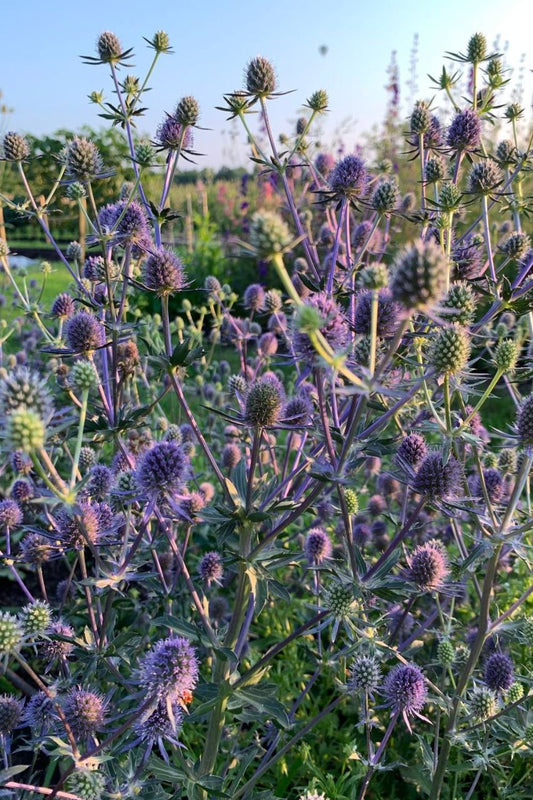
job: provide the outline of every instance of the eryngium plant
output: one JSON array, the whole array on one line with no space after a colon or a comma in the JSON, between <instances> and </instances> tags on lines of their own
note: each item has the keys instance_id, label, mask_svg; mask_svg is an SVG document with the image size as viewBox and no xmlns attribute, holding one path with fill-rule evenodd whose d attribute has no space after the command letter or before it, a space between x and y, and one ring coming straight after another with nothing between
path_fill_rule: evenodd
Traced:
<instances>
[{"instance_id":1,"label":"eryngium plant","mask_svg":"<svg viewBox=\"0 0 533 800\"><path fill-rule=\"evenodd\" d=\"M5 207L32 218L51 244L62 291L51 298L42 286L36 294L12 266L8 243L0 238L3 292L11 292L22 321L7 320L0 332L0 521L3 609L0 615L0 659L5 670L0 701L0 737L4 752L3 794L21 799L41 795L86 798L344 798L425 796L431 798L530 797L533 747L531 697L530 475L533 439L530 212L530 132L519 103L506 104L503 66L480 33L471 37L465 54L449 54L472 69L468 86L444 69L438 83L454 106L448 123L435 102L416 101L405 133L415 166L406 160L397 176L383 145L335 158L310 146L316 118L328 108L327 92L320 88L307 100L292 137L273 132L268 109L283 82L263 55L247 62L243 88L225 96L225 111L243 123L253 160L240 188L239 243L206 225L213 244L229 257L234 247L252 270L248 284L227 270L197 279L190 248L170 244L180 239L180 196L173 179L182 157L190 158L201 112L197 99L185 93L148 138L137 138L147 80L119 74L133 53L107 30L86 62L109 73L113 98L91 94L111 123L123 130L131 158L121 195L99 208L93 188L110 174L95 142L75 135L57 162L57 177L37 201L27 170L32 154L28 140L14 131L3 136L2 159L25 202L2 196ZM67 204L79 212L81 240L62 248L54 232L55 210ZM162 30L146 40L154 61L171 52L169 36ZM228 213L228 184L220 185L217 219ZM248 123L251 106L261 110L263 137ZM498 116L508 138L498 142Z\"/></svg>"}]
</instances>

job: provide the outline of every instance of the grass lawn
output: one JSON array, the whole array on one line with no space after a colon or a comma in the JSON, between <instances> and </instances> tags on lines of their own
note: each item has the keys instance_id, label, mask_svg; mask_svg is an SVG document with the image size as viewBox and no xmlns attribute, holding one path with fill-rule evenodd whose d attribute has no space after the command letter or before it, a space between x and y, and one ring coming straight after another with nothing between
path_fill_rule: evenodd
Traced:
<instances>
[{"instance_id":1,"label":"grass lawn","mask_svg":"<svg viewBox=\"0 0 533 800\"><path fill-rule=\"evenodd\" d=\"M26 294L31 302L38 302L41 307L48 311L55 297L60 293L66 290L70 281L70 277L64 265L60 262L45 262L38 260L24 267L12 267L12 274L22 294ZM0 311L0 318L9 324L23 313L19 301L13 304L14 291L10 282L5 274L0 274L0 293L4 296L5 302ZM43 271L43 263L47 265Z\"/></svg>"}]
</instances>

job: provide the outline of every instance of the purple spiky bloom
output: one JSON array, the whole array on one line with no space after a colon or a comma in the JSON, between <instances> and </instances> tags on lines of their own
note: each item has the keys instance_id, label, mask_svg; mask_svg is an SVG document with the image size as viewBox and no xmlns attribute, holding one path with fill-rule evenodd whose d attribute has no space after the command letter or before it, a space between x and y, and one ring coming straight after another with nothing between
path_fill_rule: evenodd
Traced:
<instances>
[{"instance_id":1,"label":"purple spiky bloom","mask_svg":"<svg viewBox=\"0 0 533 800\"><path fill-rule=\"evenodd\" d=\"M366 186L367 178L367 173L366 168L362 159L355 155L348 155L336 163L336 164L329 175L328 180L331 190L340 197L351 199L359 196L363 193Z\"/></svg>"},{"instance_id":2,"label":"purple spiky bloom","mask_svg":"<svg viewBox=\"0 0 533 800\"><path fill-rule=\"evenodd\" d=\"M135 474L135 480L142 493L153 499L161 499L165 497L170 497L183 491L185 483L189 473L189 461L181 446L171 441L163 441L156 444L142 455L138 464Z\"/></svg>"},{"instance_id":3,"label":"purple spiky bloom","mask_svg":"<svg viewBox=\"0 0 533 800\"><path fill-rule=\"evenodd\" d=\"M105 329L101 322L92 314L86 311L79 311L70 318L67 324L65 333L69 348L75 353L86 353L102 346L105 344Z\"/></svg>"},{"instance_id":4,"label":"purple spiky bloom","mask_svg":"<svg viewBox=\"0 0 533 800\"><path fill-rule=\"evenodd\" d=\"M99 526L99 520L97 511L93 504L82 501L71 511L63 509L56 515L56 522L62 546L68 549L82 550L87 545L96 543L100 531Z\"/></svg>"},{"instance_id":5,"label":"purple spiky bloom","mask_svg":"<svg viewBox=\"0 0 533 800\"><path fill-rule=\"evenodd\" d=\"M484 482L488 497L491 503L497 503L501 501L504 493L505 487L502 474L499 470L493 467L489 467L483 471ZM482 485L479 476L476 475L472 483L472 494L477 497L483 497Z\"/></svg>"},{"instance_id":6,"label":"purple spiky bloom","mask_svg":"<svg viewBox=\"0 0 533 800\"><path fill-rule=\"evenodd\" d=\"M495 652L489 656L486 662L484 676L485 682L489 688L494 692L506 691L514 683L514 666L511 658L506 653Z\"/></svg>"},{"instance_id":7,"label":"purple spiky bloom","mask_svg":"<svg viewBox=\"0 0 533 800\"><path fill-rule=\"evenodd\" d=\"M330 558L332 551L332 546L330 538L323 528L317 527L310 530L307 535L305 540L304 549L305 555L309 563L315 565L320 565L325 559Z\"/></svg>"},{"instance_id":8,"label":"purple spiky bloom","mask_svg":"<svg viewBox=\"0 0 533 800\"><path fill-rule=\"evenodd\" d=\"M168 115L162 123L158 126L157 130L155 143L161 150L177 150L181 144L181 149L188 150L192 148L193 144L193 137L190 128L184 128L182 124L177 120L175 116Z\"/></svg>"},{"instance_id":9,"label":"purple spiky bloom","mask_svg":"<svg viewBox=\"0 0 533 800\"><path fill-rule=\"evenodd\" d=\"M0 532L4 533L8 530L10 530L20 524L22 520L22 512L18 504L13 500L7 499L0 502Z\"/></svg>"},{"instance_id":10,"label":"purple spiky bloom","mask_svg":"<svg viewBox=\"0 0 533 800\"><path fill-rule=\"evenodd\" d=\"M333 350L337 352L345 347L349 334L343 311L333 298L329 297L324 291L310 297L305 301L305 305L317 310L323 321L319 330ZM309 363L315 360L316 352L308 335L302 331L295 329L293 337L293 347L297 356Z\"/></svg>"},{"instance_id":11,"label":"purple spiky bloom","mask_svg":"<svg viewBox=\"0 0 533 800\"><path fill-rule=\"evenodd\" d=\"M163 701L180 702L185 703L196 686L198 675L198 663L195 649L185 637L173 636L156 643L152 651L146 654L143 658L140 665L140 682L149 696Z\"/></svg>"},{"instance_id":12,"label":"purple spiky bloom","mask_svg":"<svg viewBox=\"0 0 533 800\"><path fill-rule=\"evenodd\" d=\"M185 288L186 283L183 264L177 255L171 250L164 247L159 247L149 255L144 264L143 271L143 279L147 288L161 296L169 295Z\"/></svg>"},{"instance_id":13,"label":"purple spiky bloom","mask_svg":"<svg viewBox=\"0 0 533 800\"><path fill-rule=\"evenodd\" d=\"M377 328L376 332L378 337L383 338L389 337L395 332L400 320L400 307L393 299L391 293L388 289L381 289L377 294ZM369 290L365 290L357 293L353 326L355 333L367 335L371 333L372 305L373 291Z\"/></svg>"},{"instance_id":14,"label":"purple spiky bloom","mask_svg":"<svg viewBox=\"0 0 533 800\"><path fill-rule=\"evenodd\" d=\"M411 664L400 664L391 670L386 677L382 691L386 698L386 704L391 707L394 713L401 713L409 730L411 730L409 717L414 715L419 716L427 698L427 688L426 681L419 667Z\"/></svg>"},{"instance_id":15,"label":"purple spiky bloom","mask_svg":"<svg viewBox=\"0 0 533 800\"><path fill-rule=\"evenodd\" d=\"M446 555L439 545L435 542L430 541L417 547L413 553L408 559L408 577L420 590L431 591L440 589L448 573L448 568Z\"/></svg>"},{"instance_id":16,"label":"purple spiky bloom","mask_svg":"<svg viewBox=\"0 0 533 800\"><path fill-rule=\"evenodd\" d=\"M410 466L417 467L425 456L427 452L427 445L423 436L417 433L413 433L406 436L399 445L396 456L400 463L404 462Z\"/></svg>"},{"instance_id":17,"label":"purple spiky bloom","mask_svg":"<svg viewBox=\"0 0 533 800\"><path fill-rule=\"evenodd\" d=\"M446 463L443 462L443 455L439 452L429 452L421 462L412 484L414 491L419 494L424 495L433 500L446 498L456 494L460 484L461 474L461 468L459 463L454 457L450 457Z\"/></svg>"},{"instance_id":18,"label":"purple spiky bloom","mask_svg":"<svg viewBox=\"0 0 533 800\"><path fill-rule=\"evenodd\" d=\"M75 310L74 301L72 297L69 293L65 292L58 295L54 300L51 311L52 315L60 319L66 319L72 316Z\"/></svg>"},{"instance_id":19,"label":"purple spiky bloom","mask_svg":"<svg viewBox=\"0 0 533 800\"><path fill-rule=\"evenodd\" d=\"M208 586L213 582L219 583L223 575L222 559L219 553L215 551L212 551L205 554L200 561L198 569L201 578Z\"/></svg>"},{"instance_id":20,"label":"purple spiky bloom","mask_svg":"<svg viewBox=\"0 0 533 800\"><path fill-rule=\"evenodd\" d=\"M92 734L101 729L104 722L105 712L105 702L102 696L95 692L79 688L70 691L67 697L64 708L65 714L75 734L83 736Z\"/></svg>"},{"instance_id":21,"label":"purple spiky bloom","mask_svg":"<svg viewBox=\"0 0 533 800\"><path fill-rule=\"evenodd\" d=\"M333 156L327 153L319 153L316 157L314 165L318 173L324 177L328 175L333 168L335 164L335 160Z\"/></svg>"},{"instance_id":22,"label":"purple spiky bloom","mask_svg":"<svg viewBox=\"0 0 533 800\"><path fill-rule=\"evenodd\" d=\"M160 701L155 709L148 718L137 720L134 724L134 731L141 741L151 745L158 743L161 749L163 740L167 740L173 744L177 744L176 737L182 727L184 715L180 706L176 703L172 704L172 709L173 721L170 719L166 702Z\"/></svg>"},{"instance_id":23,"label":"purple spiky bloom","mask_svg":"<svg viewBox=\"0 0 533 800\"><path fill-rule=\"evenodd\" d=\"M140 250L147 250L153 245L147 217L143 207L139 202L134 200L128 203L124 201L113 204L109 204L99 211L98 222L103 233L112 234L111 245L116 246L134 245L136 249L135 254Z\"/></svg>"},{"instance_id":24,"label":"purple spiky bloom","mask_svg":"<svg viewBox=\"0 0 533 800\"><path fill-rule=\"evenodd\" d=\"M265 292L263 288L260 284L251 284L245 289L243 299L245 308L254 311L260 311L264 309Z\"/></svg>"},{"instance_id":25,"label":"purple spiky bloom","mask_svg":"<svg viewBox=\"0 0 533 800\"><path fill-rule=\"evenodd\" d=\"M481 122L477 113L471 107L457 113L452 122L448 130L447 139L447 145L452 149L457 151L468 152L475 150L480 145L481 137Z\"/></svg>"}]
</instances>

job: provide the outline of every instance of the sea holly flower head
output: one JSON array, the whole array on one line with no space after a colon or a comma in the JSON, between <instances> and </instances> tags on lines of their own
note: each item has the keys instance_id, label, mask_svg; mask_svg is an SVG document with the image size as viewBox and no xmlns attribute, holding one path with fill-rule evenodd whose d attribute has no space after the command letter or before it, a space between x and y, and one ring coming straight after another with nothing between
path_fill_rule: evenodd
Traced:
<instances>
[{"instance_id":1,"label":"sea holly flower head","mask_svg":"<svg viewBox=\"0 0 533 800\"><path fill-rule=\"evenodd\" d=\"M390 706L394 713L401 713L408 728L411 733L410 717L415 716L426 719L419 714L427 700L427 683L419 667L412 664L399 664L388 673L383 684L382 691L386 699L386 704Z\"/></svg>"}]
</instances>

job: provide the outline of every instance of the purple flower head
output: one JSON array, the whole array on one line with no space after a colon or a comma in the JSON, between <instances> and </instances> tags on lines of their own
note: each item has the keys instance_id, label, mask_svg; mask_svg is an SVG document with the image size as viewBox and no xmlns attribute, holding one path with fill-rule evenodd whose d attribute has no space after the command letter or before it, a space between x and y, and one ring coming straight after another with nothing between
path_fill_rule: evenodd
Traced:
<instances>
[{"instance_id":1,"label":"purple flower head","mask_svg":"<svg viewBox=\"0 0 533 800\"><path fill-rule=\"evenodd\" d=\"M412 555L408 559L408 568L407 577L421 590L430 591L439 590L442 586L444 580L448 572L447 559L445 553L437 543L430 541L416 548Z\"/></svg>"},{"instance_id":2,"label":"purple flower head","mask_svg":"<svg viewBox=\"0 0 533 800\"><path fill-rule=\"evenodd\" d=\"M32 485L26 479L17 479L13 484L11 490L12 499L13 497L17 504L23 504L29 502L34 496L34 490Z\"/></svg>"},{"instance_id":3,"label":"purple flower head","mask_svg":"<svg viewBox=\"0 0 533 800\"><path fill-rule=\"evenodd\" d=\"M456 114L448 130L447 139L447 143L450 148L456 151L469 152L474 150L479 147L481 140L481 122L479 117L474 109L468 108Z\"/></svg>"},{"instance_id":4,"label":"purple flower head","mask_svg":"<svg viewBox=\"0 0 533 800\"><path fill-rule=\"evenodd\" d=\"M442 131L440 121L436 115L431 115L430 123L429 127L424 136L424 144L427 149L437 149L442 146Z\"/></svg>"},{"instance_id":5,"label":"purple flower head","mask_svg":"<svg viewBox=\"0 0 533 800\"><path fill-rule=\"evenodd\" d=\"M63 509L56 515L56 522L61 543L64 548L70 549L81 550L89 543L94 545L98 538L100 531L99 520L97 510L93 504L81 501L72 511Z\"/></svg>"},{"instance_id":6,"label":"purple flower head","mask_svg":"<svg viewBox=\"0 0 533 800\"><path fill-rule=\"evenodd\" d=\"M420 717L420 712L426 702L427 696L426 680L418 666L410 664L400 664L389 672L384 682L382 691L386 698L386 704L390 706L395 714L401 713L408 728L411 732L409 717L415 715Z\"/></svg>"},{"instance_id":7,"label":"purple flower head","mask_svg":"<svg viewBox=\"0 0 533 800\"><path fill-rule=\"evenodd\" d=\"M316 527L310 530L306 536L304 548L305 555L309 563L316 566L321 564L324 560L331 557L332 549L332 545L329 536L323 528Z\"/></svg>"},{"instance_id":8,"label":"purple flower head","mask_svg":"<svg viewBox=\"0 0 533 800\"><path fill-rule=\"evenodd\" d=\"M328 181L331 189L337 196L349 199L357 197L361 195L366 187L367 177L367 172L363 160L355 155L348 155L336 163L329 176Z\"/></svg>"},{"instance_id":9,"label":"purple flower head","mask_svg":"<svg viewBox=\"0 0 533 800\"><path fill-rule=\"evenodd\" d=\"M223 573L222 559L219 553L214 551L205 554L201 559L198 570L201 578L208 586L213 582L220 583Z\"/></svg>"},{"instance_id":10,"label":"purple flower head","mask_svg":"<svg viewBox=\"0 0 533 800\"><path fill-rule=\"evenodd\" d=\"M320 292L306 299L305 304L318 312L323 321L319 329L321 333L335 352L343 349L347 343L349 334L348 327L344 319L344 313L337 303L324 292ZM293 336L293 346L296 356L308 363L313 363L316 358L316 352L308 335L304 332L296 329Z\"/></svg>"},{"instance_id":11,"label":"purple flower head","mask_svg":"<svg viewBox=\"0 0 533 800\"><path fill-rule=\"evenodd\" d=\"M18 504L13 500L7 499L0 502L0 533L4 533L19 525L22 521L22 512Z\"/></svg>"},{"instance_id":12,"label":"purple flower head","mask_svg":"<svg viewBox=\"0 0 533 800\"><path fill-rule=\"evenodd\" d=\"M137 720L134 724L134 730L139 739L149 745L157 743L161 750L163 740L167 740L172 744L177 745L176 737L182 727L184 716L182 709L178 704L174 703L171 708L172 712L173 720L171 720L168 713L167 704L165 701L160 701L155 709L147 719L143 719Z\"/></svg>"},{"instance_id":13,"label":"purple flower head","mask_svg":"<svg viewBox=\"0 0 533 800\"><path fill-rule=\"evenodd\" d=\"M65 704L65 715L75 734L81 736L90 735L101 729L104 723L105 711L105 702L101 695L94 692L79 688L72 690L68 695Z\"/></svg>"},{"instance_id":14,"label":"purple flower head","mask_svg":"<svg viewBox=\"0 0 533 800\"><path fill-rule=\"evenodd\" d=\"M254 311L262 311L264 307L265 292L263 288L260 284L251 284L245 290L243 299L245 308Z\"/></svg>"},{"instance_id":15,"label":"purple flower head","mask_svg":"<svg viewBox=\"0 0 533 800\"><path fill-rule=\"evenodd\" d=\"M377 337L384 338L391 336L395 331L398 326L400 317L400 307L392 298L391 292L387 289L381 289L377 295ZM355 332L359 334L369 335L371 332L371 325L373 294L373 290L365 290L360 292L356 296L356 301L353 327Z\"/></svg>"},{"instance_id":16,"label":"purple flower head","mask_svg":"<svg viewBox=\"0 0 533 800\"><path fill-rule=\"evenodd\" d=\"M320 153L316 156L315 163L315 167L318 173L326 178L335 165L335 160L333 156L327 153Z\"/></svg>"},{"instance_id":17,"label":"purple flower head","mask_svg":"<svg viewBox=\"0 0 533 800\"><path fill-rule=\"evenodd\" d=\"M135 474L135 479L142 493L153 499L160 499L178 494L183 491L186 480L189 474L189 460L179 445L171 441L163 441L156 444L142 455L138 464Z\"/></svg>"},{"instance_id":18,"label":"purple flower head","mask_svg":"<svg viewBox=\"0 0 533 800\"><path fill-rule=\"evenodd\" d=\"M259 337L258 344L258 350L263 357L268 357L273 355L277 352L278 346L278 340L275 334L271 332L266 332Z\"/></svg>"},{"instance_id":19,"label":"purple flower head","mask_svg":"<svg viewBox=\"0 0 533 800\"><path fill-rule=\"evenodd\" d=\"M161 296L169 295L185 288L186 283L183 265L181 261L175 253L171 250L163 247L159 247L149 255L144 264L143 273L144 282L147 288Z\"/></svg>"},{"instance_id":20,"label":"purple flower head","mask_svg":"<svg viewBox=\"0 0 533 800\"><path fill-rule=\"evenodd\" d=\"M189 127L183 128L182 124L177 120L175 116L167 115L166 119L158 126L156 136L156 146L163 150L176 150L181 147L182 150L190 150L193 145L193 138L192 133Z\"/></svg>"},{"instance_id":21,"label":"purple flower head","mask_svg":"<svg viewBox=\"0 0 533 800\"><path fill-rule=\"evenodd\" d=\"M234 468L238 464L241 459L241 452L238 444L229 441L223 448L221 461L224 468L230 470Z\"/></svg>"},{"instance_id":22,"label":"purple flower head","mask_svg":"<svg viewBox=\"0 0 533 800\"><path fill-rule=\"evenodd\" d=\"M414 491L433 500L443 499L455 495L459 488L461 476L461 468L459 462L451 456L445 464L441 452L429 452L421 462L412 484Z\"/></svg>"},{"instance_id":23,"label":"purple flower head","mask_svg":"<svg viewBox=\"0 0 533 800\"><path fill-rule=\"evenodd\" d=\"M198 663L195 649L185 637L174 636L157 642L152 651L146 654L143 658L140 665L140 683L146 690L149 696L160 700L181 703L186 703L197 682L198 676Z\"/></svg>"},{"instance_id":24,"label":"purple flower head","mask_svg":"<svg viewBox=\"0 0 533 800\"><path fill-rule=\"evenodd\" d=\"M284 412L284 417L283 421L287 424L293 426L302 426L308 424L312 415L313 408L310 402L305 396L300 394L289 400L286 405Z\"/></svg>"},{"instance_id":25,"label":"purple flower head","mask_svg":"<svg viewBox=\"0 0 533 800\"><path fill-rule=\"evenodd\" d=\"M47 639L39 643L38 649L42 658L48 662L47 669L51 667L53 663L57 661L62 662L72 654L73 646L71 642L60 639L53 639L54 635L71 638L74 638L74 631L72 627L60 620L51 623L47 633Z\"/></svg>"},{"instance_id":26,"label":"purple flower head","mask_svg":"<svg viewBox=\"0 0 533 800\"><path fill-rule=\"evenodd\" d=\"M105 345L105 329L101 322L92 314L86 311L79 311L70 318L67 324L65 332L68 346L74 353L86 353Z\"/></svg>"},{"instance_id":27,"label":"purple flower head","mask_svg":"<svg viewBox=\"0 0 533 800\"><path fill-rule=\"evenodd\" d=\"M111 469L104 465L96 464L91 468L89 481L87 487L87 489L90 495L98 499L102 499L110 492L113 482L113 474Z\"/></svg>"},{"instance_id":28,"label":"purple flower head","mask_svg":"<svg viewBox=\"0 0 533 800\"><path fill-rule=\"evenodd\" d=\"M488 497L491 503L497 503L501 501L504 493L505 487L502 474L499 470L493 467L489 467L483 471L484 482ZM472 493L475 497L483 498L483 492L480 479L477 474L472 481L471 489Z\"/></svg>"},{"instance_id":29,"label":"purple flower head","mask_svg":"<svg viewBox=\"0 0 533 800\"><path fill-rule=\"evenodd\" d=\"M153 245L148 222L144 209L140 203L134 200L128 203L124 201L108 205L100 210L98 220L102 231L108 234L113 234L111 242L113 246L124 246L130 243L134 248L134 255L139 255Z\"/></svg>"},{"instance_id":30,"label":"purple flower head","mask_svg":"<svg viewBox=\"0 0 533 800\"><path fill-rule=\"evenodd\" d=\"M71 295L65 292L58 295L54 300L51 311L52 315L61 319L66 319L70 317L74 314L75 307L74 306L74 301Z\"/></svg>"},{"instance_id":31,"label":"purple flower head","mask_svg":"<svg viewBox=\"0 0 533 800\"><path fill-rule=\"evenodd\" d=\"M484 676L485 682L489 688L494 692L506 691L514 683L514 666L510 657L506 653L495 652L489 656L486 662Z\"/></svg>"},{"instance_id":32,"label":"purple flower head","mask_svg":"<svg viewBox=\"0 0 533 800\"><path fill-rule=\"evenodd\" d=\"M417 467L427 453L427 446L423 436L417 433L413 433L406 436L399 445L397 452L396 457L400 463L405 463L413 467Z\"/></svg>"},{"instance_id":33,"label":"purple flower head","mask_svg":"<svg viewBox=\"0 0 533 800\"><path fill-rule=\"evenodd\" d=\"M24 701L19 700L13 696L4 694L0 695L0 736L4 736L8 737L12 732L22 722L24 707Z\"/></svg>"}]
</instances>

